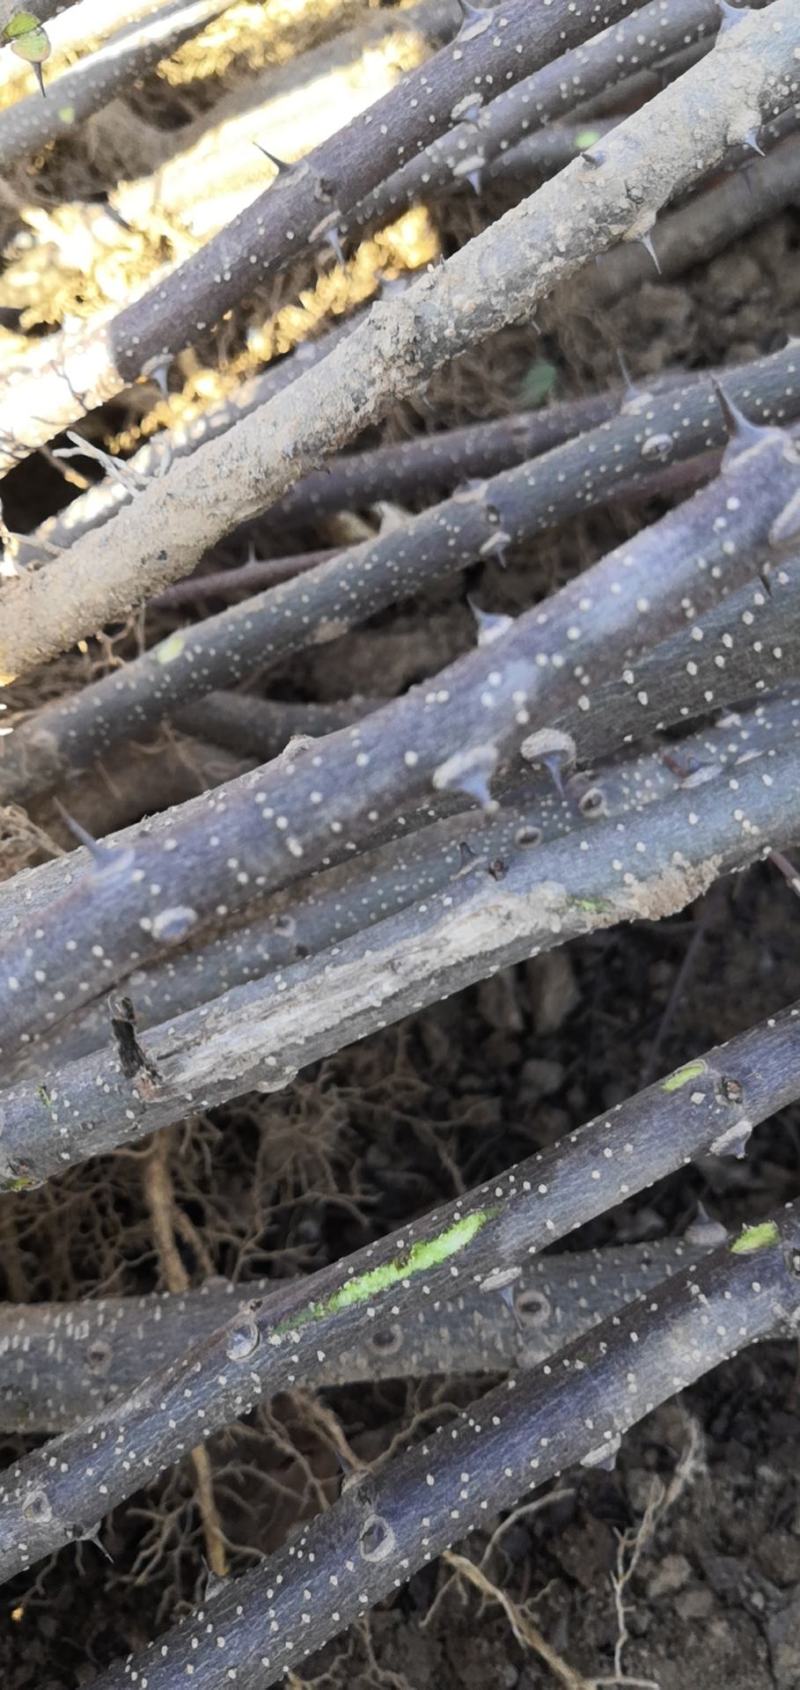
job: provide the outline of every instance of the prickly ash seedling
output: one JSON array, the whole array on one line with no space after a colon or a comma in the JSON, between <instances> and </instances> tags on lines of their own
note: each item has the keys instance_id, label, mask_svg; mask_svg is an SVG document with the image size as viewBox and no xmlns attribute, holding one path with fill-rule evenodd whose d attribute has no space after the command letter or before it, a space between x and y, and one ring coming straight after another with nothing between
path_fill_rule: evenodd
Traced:
<instances>
[{"instance_id":1,"label":"prickly ash seedling","mask_svg":"<svg viewBox=\"0 0 800 1690\"><path fill-rule=\"evenodd\" d=\"M763 574L704 615L690 617L688 628L666 638L627 664L619 680L599 684L592 692L592 710L582 717L579 708L554 718L553 728L574 735L582 763L608 754L615 745L632 743L653 731L672 726L745 697L756 696L800 673L800 565L797 561L767 567Z\"/></svg>"},{"instance_id":2,"label":"prickly ash seedling","mask_svg":"<svg viewBox=\"0 0 800 1690\"><path fill-rule=\"evenodd\" d=\"M772 758L796 734L800 721L796 693L788 689L779 696L760 701L755 710L736 716L727 715L713 731L706 730L690 743L697 759L722 768L741 755L743 760L751 754ZM0 914L5 932L9 935L73 887L91 864L91 853L81 849L16 876L12 881L0 882ZM146 838L163 845L178 823L201 821L208 801L205 795L188 799L178 810L167 810L110 835L104 843L124 849ZM661 797L667 790L653 773L660 765L657 757L620 766L620 780L630 806L642 802L637 789L654 788ZM395 817L381 837L385 840L405 837L441 817L442 811L428 803L422 810ZM324 861L325 867L350 855L337 851L334 839ZM465 804L456 797L454 806L462 811ZM337 724L325 723L328 731Z\"/></svg>"},{"instance_id":3,"label":"prickly ash seedling","mask_svg":"<svg viewBox=\"0 0 800 1690\"><path fill-rule=\"evenodd\" d=\"M489 104L464 102L463 118L374 190L343 220L342 235L352 237L371 224L389 221L408 207L466 181L478 191L487 166L530 133L545 126L626 78L633 66L643 69L664 59L680 47L705 38L709 48L719 28L718 0L671 0L667 8L661 0L651 0L643 8L498 94Z\"/></svg>"},{"instance_id":4,"label":"prickly ash seedling","mask_svg":"<svg viewBox=\"0 0 800 1690\"><path fill-rule=\"evenodd\" d=\"M47 555L47 547L66 548L109 520L120 506L130 502L137 488L166 474L173 459L189 455L204 443L229 430L241 418L277 396L354 331L365 314L359 310L317 338L300 344L292 353L270 365L263 373L240 385L229 398L206 411L186 426L164 431L142 446L124 466L124 476L108 475L39 527L27 540L20 560L24 568Z\"/></svg>"},{"instance_id":5,"label":"prickly ash seedling","mask_svg":"<svg viewBox=\"0 0 800 1690\"><path fill-rule=\"evenodd\" d=\"M135 1657L101 1675L96 1690L177 1690L190 1666L205 1690L222 1690L232 1679L246 1690L275 1683L453 1543L541 1483L580 1462L588 1466L612 1463L623 1432L661 1402L755 1339L793 1331L800 1308L798 1261L800 1226L797 1205L789 1205L781 1215L745 1230L698 1266L672 1280L644 1306L635 1302L560 1353L557 1364L512 1377L477 1401L459 1418L348 1490L293 1543L207 1600L193 1617Z\"/></svg>"},{"instance_id":6,"label":"prickly ash seedling","mask_svg":"<svg viewBox=\"0 0 800 1690\"><path fill-rule=\"evenodd\" d=\"M235 989L150 1031L143 1040L146 1054L159 1073L159 1085L140 1086L123 1075L118 1058L108 1047L78 1061L47 1069L47 1085L25 1080L1 1093L3 1173L8 1186L21 1179L30 1184L180 1118L188 1109L205 1110L249 1089L280 1090L304 1065L506 966L590 931L630 919L662 917L685 907L721 874L743 867L767 849L783 849L798 833L800 751L796 739L769 758L740 759L734 771L681 765L672 777L681 783L670 795L617 816L603 814L602 796L581 837L576 827L531 850L530 826L521 826L503 860L467 859L453 879L436 892L325 950Z\"/></svg>"},{"instance_id":7,"label":"prickly ash seedling","mask_svg":"<svg viewBox=\"0 0 800 1690\"><path fill-rule=\"evenodd\" d=\"M482 1374L535 1365L625 1303L644 1296L666 1278L697 1261L712 1244L674 1238L648 1244L531 1258L509 1272L504 1296L495 1296L475 1285L462 1285L434 1304L424 1300L408 1322L372 1320L350 1347L314 1364L308 1383L317 1388L356 1381L444 1374ZM263 1279L242 1283L216 1281L188 1293L109 1298L69 1304L4 1305L0 1311L0 1352L4 1373L0 1389L0 1430L63 1432L138 1388L147 1374L177 1362L182 1353L227 1323L249 1320L254 1299L266 1306L275 1281ZM709 1240L717 1243L713 1222L706 1224Z\"/></svg>"},{"instance_id":8,"label":"prickly ash seedling","mask_svg":"<svg viewBox=\"0 0 800 1690\"><path fill-rule=\"evenodd\" d=\"M323 952L438 893L447 894L450 881L473 875L477 885L486 872L502 878L514 850L538 847L541 861L531 867L548 879L548 862L542 847L568 833L578 853L597 849L591 824L601 818L632 824L643 809L669 795L678 783L689 788L715 779L725 769L735 781L738 763L763 757L759 774L771 781L774 757L799 730L797 706L791 695L767 701L756 714L684 738L677 761L652 752L571 777L560 793L550 780L528 780L503 793L503 804L494 816L476 818L468 814L424 822L424 815L397 839L293 885L288 891L256 904L212 938L182 948L127 977L141 1027L147 1029L195 1009L237 986L287 970L299 958L322 957ZM108 1004L100 997L26 1049L21 1072L47 1061L48 1072L109 1045ZM563 724L571 738L584 732L584 715L578 711ZM15 918L7 897L4 914L10 925Z\"/></svg>"},{"instance_id":9,"label":"prickly ash seedling","mask_svg":"<svg viewBox=\"0 0 800 1690\"><path fill-rule=\"evenodd\" d=\"M443 503L291 580L169 637L133 663L34 715L0 743L0 800L18 802L80 768L132 733L141 734L178 707L306 644L333 638L379 609L510 545L527 541L562 518L585 511L660 464L720 443L726 426L717 402L709 405L706 381L640 400L614 420ZM747 563L800 482L800 465L789 441L775 429L751 429L742 416L739 438L732 440L723 476L713 485L587 572L528 619L542 629L556 665L566 653L582 659L589 620L594 652L600 643L605 671L626 648L633 626L639 640L657 638L687 593L698 612L720 591L747 577ZM790 347L731 379L732 392L757 393L760 413L800 409L800 359Z\"/></svg>"},{"instance_id":10,"label":"prickly ash seedling","mask_svg":"<svg viewBox=\"0 0 800 1690\"><path fill-rule=\"evenodd\" d=\"M234 437L222 437L170 471L170 499L177 533L165 533L163 488L149 488L116 518L113 547L104 533L86 538L74 559L75 570L69 606L54 581L52 564L9 582L2 596L5 619L0 637L0 678L11 678L188 571L209 539L208 508L216 508L217 535L285 491L290 482L399 398L411 392L448 359L508 323L528 319L538 300L589 258L615 244L621 229L632 238L644 230L642 204L653 219L662 204L720 161L747 117L783 110L794 98L800 20L790 0L774 0L765 13L753 15L739 31L730 32L706 59L610 133L599 168L580 159L395 302L382 304L346 344L298 382L278 413L245 419ZM27 415L54 415L41 392L23 407ZM655 159L652 146L654 129L666 138ZM136 530L136 569L131 572L131 533Z\"/></svg>"},{"instance_id":11,"label":"prickly ash seedling","mask_svg":"<svg viewBox=\"0 0 800 1690\"><path fill-rule=\"evenodd\" d=\"M340 1263L276 1291L265 1310L254 1305L246 1319L230 1322L160 1373L147 1378L136 1393L11 1469L0 1492L0 1577L8 1577L67 1542L135 1488L145 1468L150 1476L264 1397L307 1376L315 1360L351 1345L366 1320L400 1319L425 1290L432 1298L462 1275L477 1286L510 1267L709 1147L724 1150L730 1141L797 1096L800 1089L800 1018L795 1008L670 1075L613 1112L504 1175Z\"/></svg>"},{"instance_id":12,"label":"prickly ash seedling","mask_svg":"<svg viewBox=\"0 0 800 1690\"><path fill-rule=\"evenodd\" d=\"M723 589L749 573L752 546L763 544L797 494L798 467L794 450L778 430L755 430L752 442L734 442L720 479L512 625L508 631L441 673L432 685L418 689L300 755L229 783L211 800L215 830L204 837L191 822L176 826L164 850L143 838L133 862L111 858L93 880L79 884L50 910L7 941L0 955L5 1054L38 1027L62 1020L69 1007L68 984L77 969L87 999L148 955L216 915L222 915L317 866L332 842L362 846L375 822L433 789L455 788L489 799L488 783L502 759L512 756L533 730L547 729L566 706L592 713L591 683L643 644L645 626L651 640L689 614L693 620ZM508 490L514 471L493 486L493 508L512 533L515 525ZM180 660L184 642L172 639L144 661L147 675L154 664ZM294 585L300 622L305 619L310 577L270 596L282 600ZM187 637L197 670L204 646L202 631ZM127 696L127 678L112 676L102 691ZM209 858L227 866L225 879L209 873ZM695 710L707 709L706 686L693 696ZM649 701L646 686L629 695L643 709ZM81 710L81 694L67 711L67 721ZM232 612L214 620L237 626ZM675 695L677 721L686 699Z\"/></svg>"},{"instance_id":13,"label":"prickly ash seedling","mask_svg":"<svg viewBox=\"0 0 800 1690\"><path fill-rule=\"evenodd\" d=\"M383 500L400 503L412 496L450 493L462 482L494 473L540 454L613 416L620 407L618 391L565 402L542 411L529 412L413 438L409 441L334 458L325 468L306 475L264 514L279 532L333 511L364 508ZM159 473L175 456L186 456L216 432L226 432L244 413L265 403L335 345L340 331L335 330L318 341L302 345L294 355L238 389L235 398L198 418L188 429L165 431L137 451L125 467L136 481ZM134 488L109 476L73 501L62 513L46 522L27 540L22 560L25 567L39 553L38 540L65 548L108 520L120 505L134 498ZM683 377L674 375L674 386L686 385Z\"/></svg>"},{"instance_id":14,"label":"prickly ash seedling","mask_svg":"<svg viewBox=\"0 0 800 1690\"><path fill-rule=\"evenodd\" d=\"M560 0L532 15L526 0L508 0L494 12L486 11L478 25L466 18L457 39L285 173L198 253L178 267L171 276L122 311L106 331L72 340L66 336L20 435L30 449L81 416L86 407L113 396L154 358L173 355L192 341L266 277L335 230L341 217L379 182L451 124L453 108L467 95L476 100L516 81L567 45L585 39L607 18L623 15L642 0L592 0L579 8ZM14 389L17 420L25 413L25 381ZM42 426L33 424L34 415L48 419ZM0 431L5 425L0 405Z\"/></svg>"}]
</instances>

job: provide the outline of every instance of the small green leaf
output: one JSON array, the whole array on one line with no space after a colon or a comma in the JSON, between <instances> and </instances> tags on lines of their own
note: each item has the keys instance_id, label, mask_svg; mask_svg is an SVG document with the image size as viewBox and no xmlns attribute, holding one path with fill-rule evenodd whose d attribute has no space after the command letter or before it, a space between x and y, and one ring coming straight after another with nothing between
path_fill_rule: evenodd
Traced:
<instances>
[{"instance_id":1,"label":"small green leaf","mask_svg":"<svg viewBox=\"0 0 800 1690\"><path fill-rule=\"evenodd\" d=\"M592 147L602 138L599 131L588 128L578 131L575 137L575 144L578 149L582 151Z\"/></svg>"},{"instance_id":2,"label":"small green leaf","mask_svg":"<svg viewBox=\"0 0 800 1690\"><path fill-rule=\"evenodd\" d=\"M153 653L158 663L168 665L182 654L185 646L185 640L184 635L176 631L156 646Z\"/></svg>"},{"instance_id":3,"label":"small green leaf","mask_svg":"<svg viewBox=\"0 0 800 1690\"><path fill-rule=\"evenodd\" d=\"M744 1254L753 1253L776 1244L779 1240L779 1230L777 1224L771 1220L745 1227L737 1239L730 1246L731 1253Z\"/></svg>"},{"instance_id":4,"label":"small green leaf","mask_svg":"<svg viewBox=\"0 0 800 1690\"><path fill-rule=\"evenodd\" d=\"M2 43L10 45L13 53L33 67L42 93L46 93L41 67L50 55L51 48L48 37L37 16L30 11L21 10L14 13L5 26L0 37Z\"/></svg>"},{"instance_id":5,"label":"small green leaf","mask_svg":"<svg viewBox=\"0 0 800 1690\"><path fill-rule=\"evenodd\" d=\"M526 406L535 407L543 403L551 392L556 382L558 373L556 366L545 360L539 360L530 367L521 384L519 392L519 399Z\"/></svg>"},{"instance_id":6,"label":"small green leaf","mask_svg":"<svg viewBox=\"0 0 800 1690\"><path fill-rule=\"evenodd\" d=\"M50 46L48 38L43 28L39 27L20 35L11 42L12 51L29 64L41 64L48 58L50 51Z\"/></svg>"},{"instance_id":7,"label":"small green leaf","mask_svg":"<svg viewBox=\"0 0 800 1690\"><path fill-rule=\"evenodd\" d=\"M12 15L3 30L3 39L8 42L26 34L34 32L40 27L40 19L30 11L20 10Z\"/></svg>"},{"instance_id":8,"label":"small green leaf","mask_svg":"<svg viewBox=\"0 0 800 1690\"><path fill-rule=\"evenodd\" d=\"M673 1092L680 1089L692 1081L701 1078L707 1069L704 1060L698 1059L686 1065L669 1076L662 1084L661 1089L667 1092Z\"/></svg>"}]
</instances>

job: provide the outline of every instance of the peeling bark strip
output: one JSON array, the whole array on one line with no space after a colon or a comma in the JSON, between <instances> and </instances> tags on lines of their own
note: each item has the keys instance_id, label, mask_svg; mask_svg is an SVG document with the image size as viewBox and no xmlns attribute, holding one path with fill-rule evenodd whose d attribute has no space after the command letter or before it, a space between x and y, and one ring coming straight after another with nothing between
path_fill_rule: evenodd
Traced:
<instances>
[{"instance_id":1,"label":"peeling bark strip","mask_svg":"<svg viewBox=\"0 0 800 1690\"><path fill-rule=\"evenodd\" d=\"M745 717L727 717L716 727L684 737L678 755L667 760L658 751L565 779L563 799L549 779L535 779L524 792L504 794L504 809L475 827L474 816L463 815L426 825L416 817L416 831L323 872L252 908L246 926L229 926L209 941L135 971L127 980L143 1030L152 1028L252 980L261 980L303 957L312 957L444 888L467 869L476 876L503 874L510 845L537 846L569 832L578 853L595 847L591 829L598 818L630 816L671 793L683 782L701 784L725 769L735 779L738 764L761 754L763 774L768 776L777 751L800 732L798 698L774 698ZM97 998L26 1051L17 1079L35 1067L38 1079L44 1062L51 1072L108 1044L108 1005ZM79 868L63 859L36 873L40 875L75 875ZM15 920L15 901L6 893L0 911L7 924Z\"/></svg>"},{"instance_id":2,"label":"peeling bark strip","mask_svg":"<svg viewBox=\"0 0 800 1690\"><path fill-rule=\"evenodd\" d=\"M253 1301L244 1318L234 1317L162 1369L147 1376L133 1394L114 1403L4 1472L0 1486L0 1582L86 1533L142 1483L263 1400L309 1376L320 1361L357 1345L369 1321L403 1321L423 1295L438 1301L460 1279L490 1297L493 1280L554 1242L577 1223L597 1214L636 1186L645 1147L663 1172L664 1153L653 1155L654 1142L670 1144L672 1132L688 1156L735 1120L751 1122L750 1107L790 1100L800 1087L800 1017L792 1010L687 1066L548 1151L340 1262L275 1291L265 1306ZM675 1369L676 1329L649 1310L653 1336L664 1333ZM689 1275L737 1255L736 1241ZM558 1368L560 1425L572 1424L563 1399L563 1370ZM769 1322L746 1339L771 1331L781 1307L771 1302ZM800 1235L800 1209L793 1208L792 1240ZM604 1434L588 1438L588 1451L602 1444ZM615 1194L600 1202L597 1190L605 1185ZM730 1324L735 1331L741 1310L737 1303ZM613 1396L604 1411L616 1411Z\"/></svg>"},{"instance_id":3,"label":"peeling bark strip","mask_svg":"<svg viewBox=\"0 0 800 1690\"><path fill-rule=\"evenodd\" d=\"M500 865L479 859L437 893L307 960L301 960L153 1029L143 1037L144 1049L161 1076L158 1088L136 1089L109 1050L63 1066L42 1066L36 1078L0 1091L0 1190L26 1187L200 1109L209 1108L253 1088L281 1090L305 1065L503 968L588 932L641 918L656 920L682 909L724 873L743 867L768 848L783 849L800 834L800 744L796 738L766 762L757 756L735 772L708 770L698 792L690 769L683 786L664 800L620 817L599 816L581 842L571 831L532 851L525 828ZM90 990L100 987L102 961L86 972ZM81 989L82 975L72 972L71 1002Z\"/></svg>"},{"instance_id":4,"label":"peeling bark strip","mask_svg":"<svg viewBox=\"0 0 800 1690\"><path fill-rule=\"evenodd\" d=\"M22 802L87 766L127 736L148 731L178 708L306 646L339 636L375 612L476 562L536 536L562 518L606 501L611 490L650 473L653 465L717 444L726 431L722 410L704 382L652 400L646 395L612 423L488 481L316 566L284 584L264 591L168 638L126 666L32 714L0 743L0 803ZM746 580L775 520L800 488L800 459L789 437L774 429L748 430L731 446L720 478L595 565L519 622L519 629L544 630L545 649L589 664L593 683L612 671L619 656L667 633L678 618L702 612L720 593ZM800 356L789 348L760 366L762 405L770 413L778 386L782 411L800 409ZM539 718L548 705L541 684L526 702ZM725 692L725 703L747 692L746 675L740 689ZM501 640L495 650L500 663L506 646ZM574 672L588 695L581 667ZM697 690L695 713L704 706ZM556 668L555 687L564 691Z\"/></svg>"},{"instance_id":5,"label":"peeling bark strip","mask_svg":"<svg viewBox=\"0 0 800 1690\"><path fill-rule=\"evenodd\" d=\"M74 1001L75 979L87 1001L162 947L313 870L335 848L360 846L377 821L437 790L466 791L486 804L493 771L536 731L550 728L556 716L575 704L587 718L592 708L591 682L684 618L699 614L752 570L751 547L767 539L768 527L796 495L800 470L793 448L780 431L767 430L741 451L735 442L719 480L614 553L437 677L322 742L215 789L202 810L179 817L163 844L143 832L133 834L123 852L106 851L88 876L10 935L0 950L0 1054L8 1058L20 1042L64 1019ZM156 649L167 671L181 656L183 636L173 636ZM514 509L510 501L498 504L499 521L513 534ZM111 678L122 693L125 674ZM79 712L82 693L70 705Z\"/></svg>"},{"instance_id":6,"label":"peeling bark strip","mask_svg":"<svg viewBox=\"0 0 800 1690\"><path fill-rule=\"evenodd\" d=\"M637 1302L561 1353L559 1364L508 1381L473 1404L463 1416L346 1491L337 1503L305 1527L301 1536L244 1577L231 1581L192 1616L135 1656L99 1675L95 1690L179 1690L189 1670L201 1690L226 1690L232 1675L239 1690L261 1690L278 1681L458 1539L519 1500L528 1490L579 1462L590 1465L613 1458L623 1433L653 1408L756 1339L777 1332L792 1334L800 1308L800 1281L797 1270L800 1221L797 1205L789 1205L778 1218L714 1252L700 1267L676 1277L644 1308Z\"/></svg>"},{"instance_id":7,"label":"peeling bark strip","mask_svg":"<svg viewBox=\"0 0 800 1690\"><path fill-rule=\"evenodd\" d=\"M566 779L563 798L548 777L535 779L505 794L502 810L488 818L467 814L446 817L332 867L251 908L248 926L231 925L201 946L158 959L149 969L138 969L125 983L135 1001L139 1026L145 1030L194 1009L235 987L286 969L300 958L314 957L442 890L463 874L504 876L509 853L520 843L540 847L569 832L577 851L593 847L592 817L623 818L672 793L695 762L715 774L754 754L752 723L743 732L736 727L690 736L682 744L677 773L655 753ZM108 1044L108 1005L102 997L72 1013L67 1021L24 1051L21 1074L52 1072ZM800 728L797 706L770 712L767 745L780 746L783 734Z\"/></svg>"},{"instance_id":8,"label":"peeling bark strip","mask_svg":"<svg viewBox=\"0 0 800 1690\"><path fill-rule=\"evenodd\" d=\"M278 973L302 958L314 957L439 892L468 872L478 883L485 874L502 879L514 847L536 848L545 878L552 877L541 857L544 845L569 833L574 853L595 850L594 825L599 817L634 823L639 812L682 786L701 785L725 771L735 781L739 764L760 755L762 777L770 781L775 754L800 733L800 712L796 698L775 699L754 715L730 718L711 729L682 738L677 754L666 760L658 750L564 779L563 797L547 776L508 792L497 815L477 819L468 813L441 819L311 877L250 910L247 926L229 925L204 944L159 959L127 978L142 1030L211 1002L234 987ZM102 997L76 1011L49 1035L39 1035L10 1079L63 1071L64 1065L108 1045L108 1006ZM582 729L582 716L576 711L577 720L561 722L573 736Z\"/></svg>"},{"instance_id":9,"label":"peeling bark strip","mask_svg":"<svg viewBox=\"0 0 800 1690\"><path fill-rule=\"evenodd\" d=\"M584 156L398 300L380 304L348 342L295 384L290 399L245 420L230 434L204 447L118 514L113 530L86 537L71 561L69 595L58 581L58 562L10 582L0 597L0 682L9 680L190 571L196 558L218 536L283 493L292 481L458 353L508 323L529 317L538 301L589 258L621 239L637 239L648 232L662 205L713 167L762 120L789 106L800 85L800 19L795 0L773 0L767 9L725 32L710 56L607 136L597 163ZM49 414L43 395L21 405L25 416ZM14 389L16 416L23 397Z\"/></svg>"},{"instance_id":10,"label":"peeling bark strip","mask_svg":"<svg viewBox=\"0 0 800 1690\"><path fill-rule=\"evenodd\" d=\"M532 10L528 0L505 0L494 9L466 14L458 37L347 125L278 176L274 183L211 241L144 296L122 310L104 331L63 337L45 376L9 384L0 411L0 440L8 435L18 449L31 450L133 380L152 359L174 355L219 319L248 292L338 226L339 220L380 181L449 127L464 100L482 101L640 4L643 0L557 0ZM14 459L9 451L0 452L0 468L9 468Z\"/></svg>"},{"instance_id":11,"label":"peeling bark strip","mask_svg":"<svg viewBox=\"0 0 800 1690\"><path fill-rule=\"evenodd\" d=\"M78 125L109 102L133 81L168 56L228 7L232 0L178 0L160 17L146 20L134 34L127 28L90 58L86 59L49 85L47 101L38 92L0 112L0 169L8 169L40 147L60 139L72 137Z\"/></svg>"},{"instance_id":12,"label":"peeling bark strip","mask_svg":"<svg viewBox=\"0 0 800 1690\"><path fill-rule=\"evenodd\" d=\"M433 1303L424 1299L405 1321L371 1322L356 1335L353 1345L315 1362L306 1384L317 1388L350 1382L441 1374L494 1373L514 1367L530 1369L630 1300L650 1294L656 1285L702 1258L721 1230L710 1222L708 1245L670 1238L650 1243L536 1258L521 1265L509 1297L492 1296L478 1286L465 1285ZM52 1304L0 1305L0 1430L62 1432L139 1388L146 1375L176 1362L184 1351L229 1322L249 1319L253 1300L265 1303L280 1287L274 1278L235 1283L215 1279L183 1295L155 1294Z\"/></svg>"}]
</instances>

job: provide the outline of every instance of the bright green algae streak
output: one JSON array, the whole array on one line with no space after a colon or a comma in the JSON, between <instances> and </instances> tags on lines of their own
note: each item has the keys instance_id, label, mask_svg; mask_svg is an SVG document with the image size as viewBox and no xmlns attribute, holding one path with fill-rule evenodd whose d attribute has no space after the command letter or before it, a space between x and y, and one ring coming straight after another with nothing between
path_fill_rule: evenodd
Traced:
<instances>
[{"instance_id":1,"label":"bright green algae streak","mask_svg":"<svg viewBox=\"0 0 800 1690\"><path fill-rule=\"evenodd\" d=\"M680 1089L693 1080L701 1078L707 1069L704 1061L697 1060L676 1071L663 1082L661 1089L667 1092L672 1092Z\"/></svg>"},{"instance_id":2,"label":"bright green algae streak","mask_svg":"<svg viewBox=\"0 0 800 1690\"><path fill-rule=\"evenodd\" d=\"M276 1334L292 1331L310 1322L323 1319L348 1307L367 1302L377 1294L403 1282L412 1276L435 1268L469 1244L486 1223L500 1211L497 1207L476 1211L462 1217L441 1233L430 1239L413 1244L405 1254L349 1280L324 1301L317 1303L280 1323L275 1329Z\"/></svg>"},{"instance_id":3,"label":"bright green algae streak","mask_svg":"<svg viewBox=\"0 0 800 1690\"><path fill-rule=\"evenodd\" d=\"M779 1241L779 1230L777 1224L773 1221L766 1221L745 1228L736 1240L731 1244L730 1249L732 1253L742 1254L755 1252L775 1244Z\"/></svg>"}]
</instances>

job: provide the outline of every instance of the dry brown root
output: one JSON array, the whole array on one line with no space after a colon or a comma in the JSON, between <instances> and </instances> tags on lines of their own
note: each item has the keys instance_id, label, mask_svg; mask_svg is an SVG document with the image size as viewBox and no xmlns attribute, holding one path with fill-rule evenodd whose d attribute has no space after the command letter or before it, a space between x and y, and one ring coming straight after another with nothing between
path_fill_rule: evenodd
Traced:
<instances>
[{"instance_id":1,"label":"dry brown root","mask_svg":"<svg viewBox=\"0 0 800 1690\"><path fill-rule=\"evenodd\" d=\"M170 1163L173 1146L169 1133L156 1136L144 1166L143 1176L146 1201L152 1224L154 1241L165 1287L173 1295L185 1295L189 1288L189 1279L176 1244L175 1232L176 1218ZM226 1578L229 1570L224 1536L215 1499L213 1473L210 1455L204 1444L199 1444L191 1452L191 1461L194 1469L198 1504L203 1524L204 1541L209 1566L215 1577Z\"/></svg>"}]
</instances>

